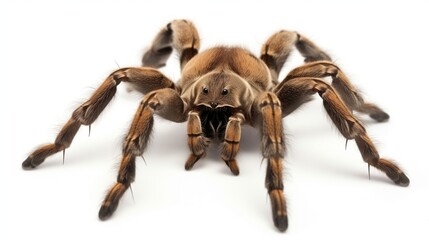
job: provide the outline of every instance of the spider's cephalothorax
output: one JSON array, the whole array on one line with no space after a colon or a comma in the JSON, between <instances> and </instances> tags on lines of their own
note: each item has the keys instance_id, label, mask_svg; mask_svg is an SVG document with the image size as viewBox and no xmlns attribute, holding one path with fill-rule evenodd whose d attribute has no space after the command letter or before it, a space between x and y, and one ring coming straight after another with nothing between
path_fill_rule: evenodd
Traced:
<instances>
[{"instance_id":1,"label":"spider's cephalothorax","mask_svg":"<svg viewBox=\"0 0 429 240\"><path fill-rule=\"evenodd\" d=\"M188 143L191 153L185 165L186 170L191 169L198 160L205 156L206 150L212 139L220 142L221 157L234 175L240 174L236 159L240 142L242 125L247 124L260 129L261 137L262 155L267 160L266 185L271 201L274 224L281 231L286 230L288 225L286 203L283 191L283 179L282 172L285 149L282 119L310 100L313 94L318 93L322 99L325 110L342 135L348 140L354 139L365 163L384 172L396 185L409 186L409 180L402 170L391 161L381 158L362 124L354 115L354 111L366 114L378 122L387 121L390 116L375 105L365 101L358 91L339 68L332 62L329 56L307 38L297 33L283 30L272 35L262 47L260 59L245 49L236 47L218 47L209 49L199 54L200 41L197 31L191 22L184 20L174 20L159 32L148 51L143 56L143 67L125 68L113 71L90 98L74 111L71 117L61 130L54 143L45 145L35 150L22 164L23 169L34 169L49 156L68 148L81 125L91 125L108 104L115 94L117 86L122 82L128 83L136 90L145 95L137 110L129 131L123 142L123 154L116 183L110 189L99 211L99 218L103 220L111 216L117 208L120 199L135 178L135 158L141 156L146 148L153 124L154 114L174 122L187 122ZM156 69L165 65L174 48L179 53L182 72L181 78L176 84ZM305 64L292 70L282 81L278 82L278 76L289 54L295 46L305 59ZM332 78L332 82L328 83L324 77Z\"/></svg>"}]
</instances>

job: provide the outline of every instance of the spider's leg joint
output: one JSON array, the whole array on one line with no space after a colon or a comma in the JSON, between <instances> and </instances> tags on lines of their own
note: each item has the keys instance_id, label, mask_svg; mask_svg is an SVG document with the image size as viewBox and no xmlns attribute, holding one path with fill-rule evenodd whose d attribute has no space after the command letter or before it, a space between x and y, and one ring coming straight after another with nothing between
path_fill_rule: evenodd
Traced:
<instances>
[{"instance_id":1,"label":"spider's leg joint","mask_svg":"<svg viewBox=\"0 0 429 240\"><path fill-rule=\"evenodd\" d=\"M124 68L120 69L116 71L111 74L112 78L115 82L116 86L120 84L120 83L128 78L127 73L128 68Z\"/></svg>"},{"instance_id":2,"label":"spider's leg joint","mask_svg":"<svg viewBox=\"0 0 429 240\"><path fill-rule=\"evenodd\" d=\"M171 22L166 25L167 33L167 34L171 34L172 33Z\"/></svg>"}]
</instances>

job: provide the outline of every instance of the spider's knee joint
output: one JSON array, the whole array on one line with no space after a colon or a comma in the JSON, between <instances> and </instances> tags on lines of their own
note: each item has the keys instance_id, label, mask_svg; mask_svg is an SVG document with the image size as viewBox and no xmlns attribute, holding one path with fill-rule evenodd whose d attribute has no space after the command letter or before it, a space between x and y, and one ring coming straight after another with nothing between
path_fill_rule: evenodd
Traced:
<instances>
[{"instance_id":1,"label":"spider's knee joint","mask_svg":"<svg viewBox=\"0 0 429 240\"><path fill-rule=\"evenodd\" d=\"M338 78L339 71L340 71L338 67L334 66L330 67L326 70L326 73L330 76L334 78Z\"/></svg>"},{"instance_id":2,"label":"spider's knee joint","mask_svg":"<svg viewBox=\"0 0 429 240\"><path fill-rule=\"evenodd\" d=\"M71 146L71 142L69 141L63 141L57 140L53 143L55 144L55 148L59 150L57 151L60 151L65 150L65 149L70 147Z\"/></svg>"},{"instance_id":3,"label":"spider's knee joint","mask_svg":"<svg viewBox=\"0 0 429 240\"><path fill-rule=\"evenodd\" d=\"M272 193L273 191L277 192L278 191L282 191L284 190L284 186L283 183L277 184L275 184L271 182L272 183L266 183L266 186L268 194Z\"/></svg>"},{"instance_id":4,"label":"spider's knee joint","mask_svg":"<svg viewBox=\"0 0 429 240\"><path fill-rule=\"evenodd\" d=\"M123 185L127 188L131 185L132 181L133 183L135 179L135 176L126 175L122 175L122 174L117 177L117 182L122 184Z\"/></svg>"},{"instance_id":5,"label":"spider's knee joint","mask_svg":"<svg viewBox=\"0 0 429 240\"><path fill-rule=\"evenodd\" d=\"M266 158L273 159L280 159L284 158L285 152L285 143L282 135L278 137L274 138L267 137L263 139L262 143L263 149L262 155Z\"/></svg>"},{"instance_id":6,"label":"spider's knee joint","mask_svg":"<svg viewBox=\"0 0 429 240\"><path fill-rule=\"evenodd\" d=\"M128 79L127 73L126 71L128 68L124 69L120 69L112 73L112 78L115 82L116 86L120 84L121 82L126 80L127 79Z\"/></svg>"},{"instance_id":7,"label":"spider's knee joint","mask_svg":"<svg viewBox=\"0 0 429 240\"><path fill-rule=\"evenodd\" d=\"M160 106L160 102L156 100L151 100L153 99L149 100L147 104L148 104L149 107L155 111Z\"/></svg>"},{"instance_id":8,"label":"spider's knee joint","mask_svg":"<svg viewBox=\"0 0 429 240\"><path fill-rule=\"evenodd\" d=\"M161 104L161 103L156 93L153 93L146 95L140 104L145 108L147 105L151 110L155 111Z\"/></svg>"},{"instance_id":9,"label":"spider's knee joint","mask_svg":"<svg viewBox=\"0 0 429 240\"><path fill-rule=\"evenodd\" d=\"M117 74L113 75L113 80L114 80L116 85L119 85L121 82L123 78L126 78L124 76L120 77L122 76L119 76L119 74L115 75Z\"/></svg>"},{"instance_id":10,"label":"spider's knee joint","mask_svg":"<svg viewBox=\"0 0 429 240\"><path fill-rule=\"evenodd\" d=\"M328 87L324 84L318 83L314 85L311 90L316 93L316 92L321 96L319 97L323 97L324 94L328 91L329 87Z\"/></svg>"},{"instance_id":11,"label":"spider's knee joint","mask_svg":"<svg viewBox=\"0 0 429 240\"><path fill-rule=\"evenodd\" d=\"M267 93L261 100L259 104L260 107L262 108L267 106L276 107L280 107L281 105L280 101L274 93Z\"/></svg>"},{"instance_id":12,"label":"spider's knee joint","mask_svg":"<svg viewBox=\"0 0 429 240\"><path fill-rule=\"evenodd\" d=\"M202 135L203 134L199 134L196 136L192 136L194 135L188 136L188 145L193 154L194 155L200 158L205 156L207 147L209 146L210 140Z\"/></svg>"},{"instance_id":13,"label":"spider's knee joint","mask_svg":"<svg viewBox=\"0 0 429 240\"><path fill-rule=\"evenodd\" d=\"M376 167L380 165L380 161L379 161L380 159L377 153L376 155L372 156L367 156L363 158L363 161L368 164L372 166Z\"/></svg>"},{"instance_id":14,"label":"spider's knee joint","mask_svg":"<svg viewBox=\"0 0 429 240\"><path fill-rule=\"evenodd\" d=\"M171 27L172 23L171 22L167 24L166 27L167 32L165 33L170 34L172 33L172 28Z\"/></svg>"},{"instance_id":15,"label":"spider's knee joint","mask_svg":"<svg viewBox=\"0 0 429 240\"><path fill-rule=\"evenodd\" d=\"M194 111L190 111L189 113L188 111L188 116L199 117L199 113Z\"/></svg>"}]
</instances>

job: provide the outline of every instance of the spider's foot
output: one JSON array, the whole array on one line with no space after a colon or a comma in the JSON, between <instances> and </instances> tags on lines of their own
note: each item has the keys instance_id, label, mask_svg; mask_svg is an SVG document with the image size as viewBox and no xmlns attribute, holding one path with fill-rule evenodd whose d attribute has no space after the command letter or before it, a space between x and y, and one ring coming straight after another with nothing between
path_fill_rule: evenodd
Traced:
<instances>
[{"instance_id":1,"label":"spider's foot","mask_svg":"<svg viewBox=\"0 0 429 240\"><path fill-rule=\"evenodd\" d=\"M114 213L118 205L118 202L114 203L104 203L101 207L98 215L100 220L106 220L111 217L113 213Z\"/></svg>"},{"instance_id":2,"label":"spider's foot","mask_svg":"<svg viewBox=\"0 0 429 240\"><path fill-rule=\"evenodd\" d=\"M118 182L111 188L104 201L101 207L100 208L99 213L98 215L100 220L105 220L112 216L116 209L117 209L119 202L121 198L125 192L130 186L130 182L129 181L124 183Z\"/></svg>"},{"instance_id":3,"label":"spider's foot","mask_svg":"<svg viewBox=\"0 0 429 240\"><path fill-rule=\"evenodd\" d=\"M388 177L397 185L406 187L410 184L410 180L409 179L405 174L397 165L392 162L388 160L382 158L378 160L377 165L376 167L385 172Z\"/></svg>"},{"instance_id":4,"label":"spider's foot","mask_svg":"<svg viewBox=\"0 0 429 240\"><path fill-rule=\"evenodd\" d=\"M287 215L285 216L274 216L274 223L277 228L282 232L286 231L288 227L288 219Z\"/></svg>"},{"instance_id":5,"label":"spider's foot","mask_svg":"<svg viewBox=\"0 0 429 240\"><path fill-rule=\"evenodd\" d=\"M63 154L64 154L64 151L68 146L67 144L59 143L56 143L52 144L47 144L37 149L31 154L29 156L22 164L22 168L25 170L30 170L35 168L44 162L46 158L58 152L63 151ZM63 160L64 159L64 155L63 156Z\"/></svg>"},{"instance_id":6,"label":"spider's foot","mask_svg":"<svg viewBox=\"0 0 429 240\"><path fill-rule=\"evenodd\" d=\"M187 170L191 170L196 162L202 157L202 155L198 156L193 154L191 154L185 164L185 169Z\"/></svg>"},{"instance_id":7,"label":"spider's foot","mask_svg":"<svg viewBox=\"0 0 429 240\"><path fill-rule=\"evenodd\" d=\"M116 184L111 190L109 194L107 195L106 200L105 200L100 208L99 213L98 215L100 220L106 220L111 217L118 207L119 201L125 190L125 187L121 184Z\"/></svg>"},{"instance_id":8,"label":"spider's foot","mask_svg":"<svg viewBox=\"0 0 429 240\"><path fill-rule=\"evenodd\" d=\"M30 170L35 168L41 164L42 162L43 164L44 159L36 158L34 158L30 156L22 163L22 168L25 170Z\"/></svg>"},{"instance_id":9,"label":"spider's foot","mask_svg":"<svg viewBox=\"0 0 429 240\"><path fill-rule=\"evenodd\" d=\"M274 189L276 190L273 190L269 193L271 201L272 211L274 224L280 231L285 232L288 227L288 219L286 209L286 204L285 199L283 193L283 191L279 189Z\"/></svg>"},{"instance_id":10,"label":"spider's foot","mask_svg":"<svg viewBox=\"0 0 429 240\"><path fill-rule=\"evenodd\" d=\"M225 160L226 165L228 166L233 174L237 176L238 174L239 176L239 168L235 159L234 159L227 161Z\"/></svg>"},{"instance_id":11,"label":"spider's foot","mask_svg":"<svg viewBox=\"0 0 429 240\"><path fill-rule=\"evenodd\" d=\"M387 175L395 184L400 186L407 187L410 183L410 181L408 177L402 172L398 173L387 173Z\"/></svg>"},{"instance_id":12,"label":"spider's foot","mask_svg":"<svg viewBox=\"0 0 429 240\"><path fill-rule=\"evenodd\" d=\"M379 111L381 112L371 114L369 115L370 117L378 122L383 122L387 121L390 117L386 112L382 111Z\"/></svg>"}]
</instances>

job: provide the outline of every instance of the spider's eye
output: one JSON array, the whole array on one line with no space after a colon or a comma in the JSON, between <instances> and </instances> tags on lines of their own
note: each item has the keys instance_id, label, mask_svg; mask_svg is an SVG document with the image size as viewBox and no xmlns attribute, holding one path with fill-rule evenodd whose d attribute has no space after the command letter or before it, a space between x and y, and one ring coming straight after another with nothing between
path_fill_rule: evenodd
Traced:
<instances>
[{"instance_id":1,"label":"spider's eye","mask_svg":"<svg viewBox=\"0 0 429 240\"><path fill-rule=\"evenodd\" d=\"M223 89L222 91L222 95L227 95L229 93L228 89Z\"/></svg>"},{"instance_id":2,"label":"spider's eye","mask_svg":"<svg viewBox=\"0 0 429 240\"><path fill-rule=\"evenodd\" d=\"M205 95L206 94L209 92L208 88L204 87L202 91Z\"/></svg>"}]
</instances>

